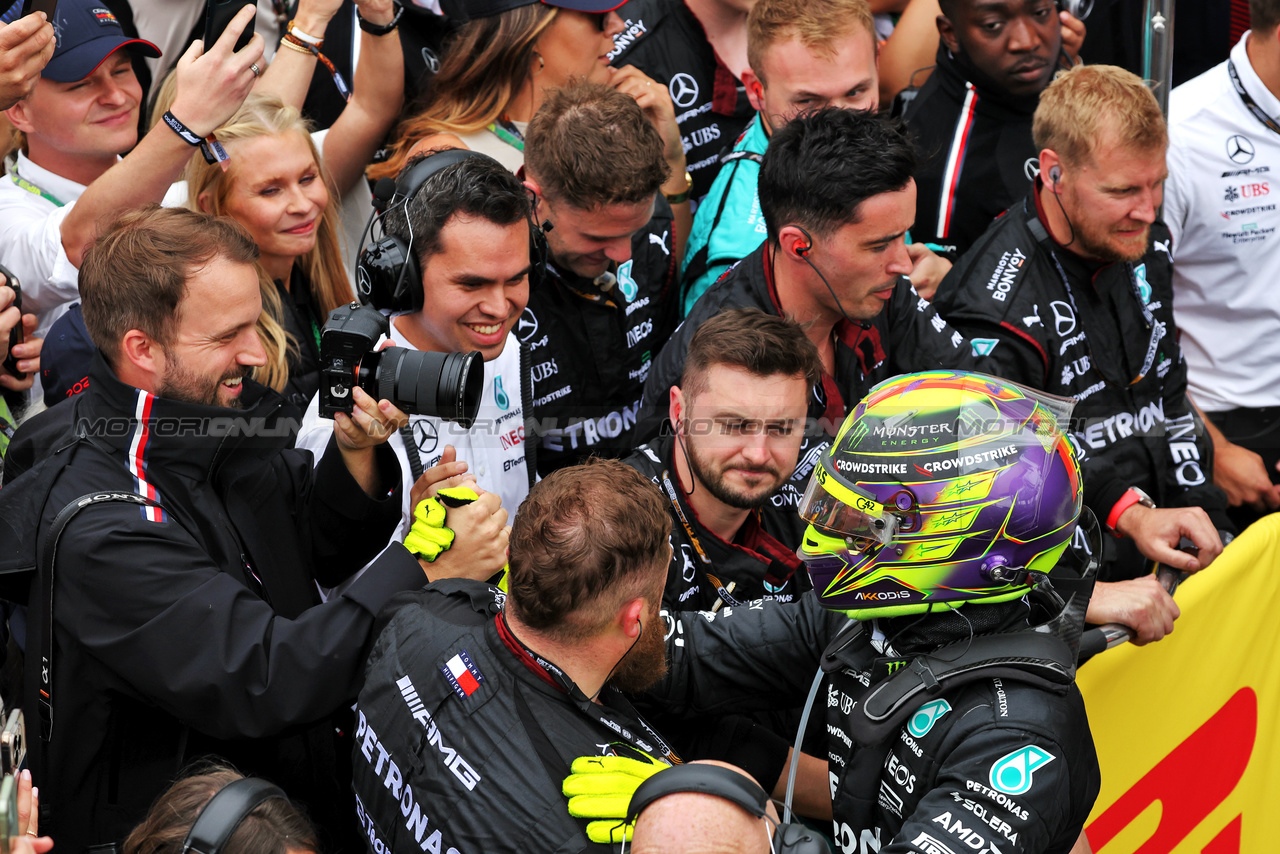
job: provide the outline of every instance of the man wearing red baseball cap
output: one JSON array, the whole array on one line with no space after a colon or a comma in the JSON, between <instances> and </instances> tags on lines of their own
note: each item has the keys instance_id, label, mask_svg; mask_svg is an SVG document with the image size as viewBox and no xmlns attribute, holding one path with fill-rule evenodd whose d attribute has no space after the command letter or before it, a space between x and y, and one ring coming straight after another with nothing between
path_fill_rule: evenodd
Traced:
<instances>
[{"instance_id":1,"label":"man wearing red baseball cap","mask_svg":"<svg viewBox=\"0 0 1280 854\"><path fill-rule=\"evenodd\" d=\"M137 131L142 92L131 66L130 50L157 57L160 51L148 41L126 38L117 19L100 0L59 0L55 14L56 48L30 95L4 112L22 138L16 163L0 181L0 263L14 272L23 285L24 309L38 315L40 335L77 295L78 266L98 224L121 212L161 200L191 156L192 149L239 108L261 69L263 41L257 36L239 53L231 49L253 12L242 11L215 46L192 45L176 63L177 95L165 119L139 142Z\"/></svg>"}]
</instances>

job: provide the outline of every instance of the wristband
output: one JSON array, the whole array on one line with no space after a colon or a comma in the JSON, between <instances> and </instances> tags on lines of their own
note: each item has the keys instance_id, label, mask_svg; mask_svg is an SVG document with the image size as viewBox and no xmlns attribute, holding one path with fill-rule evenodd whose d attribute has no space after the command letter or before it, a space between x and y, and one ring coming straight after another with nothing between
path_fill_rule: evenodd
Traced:
<instances>
[{"instance_id":1,"label":"wristband","mask_svg":"<svg viewBox=\"0 0 1280 854\"><path fill-rule=\"evenodd\" d=\"M203 141L201 137L196 134L192 131L173 115L171 111L166 111L162 117L164 123L188 144L194 147L201 145Z\"/></svg>"},{"instance_id":2,"label":"wristband","mask_svg":"<svg viewBox=\"0 0 1280 854\"><path fill-rule=\"evenodd\" d=\"M295 25L295 21L291 19L288 23L286 30L286 35L291 35L319 49L323 46L324 39L306 33Z\"/></svg>"},{"instance_id":3,"label":"wristband","mask_svg":"<svg viewBox=\"0 0 1280 854\"><path fill-rule=\"evenodd\" d=\"M396 10L392 20L388 24L382 25L377 25L369 22L357 13L358 24L361 30L376 37L381 37L387 35L396 30L404 12L404 7L398 2L393 3Z\"/></svg>"},{"instance_id":4,"label":"wristband","mask_svg":"<svg viewBox=\"0 0 1280 854\"><path fill-rule=\"evenodd\" d=\"M342 75L330 59L321 52L320 45L302 40L294 29L282 38L281 46L312 55L329 71L340 94L348 102L352 94Z\"/></svg>"},{"instance_id":5,"label":"wristband","mask_svg":"<svg viewBox=\"0 0 1280 854\"><path fill-rule=\"evenodd\" d=\"M229 157L224 148L213 133L202 139L173 115L171 111L166 111L162 117L165 124L172 130L185 142L194 147L199 147L202 154L207 163L211 165L219 164L224 172L229 168Z\"/></svg>"},{"instance_id":6,"label":"wristband","mask_svg":"<svg viewBox=\"0 0 1280 854\"><path fill-rule=\"evenodd\" d=\"M315 53L309 49L293 42L286 40L282 40L280 44L280 48L286 48L303 54L308 56L315 57Z\"/></svg>"},{"instance_id":7,"label":"wristband","mask_svg":"<svg viewBox=\"0 0 1280 854\"><path fill-rule=\"evenodd\" d=\"M1115 504L1108 515L1106 522L1108 529L1117 536L1121 536L1116 532L1116 526L1120 518L1127 509L1135 504L1139 504L1155 510L1156 505L1147 493L1136 487L1130 487Z\"/></svg>"}]
</instances>

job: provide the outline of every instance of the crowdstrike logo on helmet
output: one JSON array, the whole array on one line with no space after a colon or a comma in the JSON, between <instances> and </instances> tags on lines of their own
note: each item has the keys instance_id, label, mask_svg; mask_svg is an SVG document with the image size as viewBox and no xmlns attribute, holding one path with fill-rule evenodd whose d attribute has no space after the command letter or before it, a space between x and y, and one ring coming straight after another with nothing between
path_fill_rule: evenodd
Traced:
<instances>
[{"instance_id":1,"label":"crowdstrike logo on helmet","mask_svg":"<svg viewBox=\"0 0 1280 854\"><path fill-rule=\"evenodd\" d=\"M1017 446L1012 444L1000 448L973 454L968 454L955 457L926 463L923 468L930 473L937 473L955 470L968 470L983 463L1004 459L1017 454Z\"/></svg>"},{"instance_id":2,"label":"crowdstrike logo on helmet","mask_svg":"<svg viewBox=\"0 0 1280 854\"><path fill-rule=\"evenodd\" d=\"M903 475L907 474L907 465L903 463L893 463L863 462L840 459L835 461L837 470L846 474L892 474Z\"/></svg>"}]
</instances>

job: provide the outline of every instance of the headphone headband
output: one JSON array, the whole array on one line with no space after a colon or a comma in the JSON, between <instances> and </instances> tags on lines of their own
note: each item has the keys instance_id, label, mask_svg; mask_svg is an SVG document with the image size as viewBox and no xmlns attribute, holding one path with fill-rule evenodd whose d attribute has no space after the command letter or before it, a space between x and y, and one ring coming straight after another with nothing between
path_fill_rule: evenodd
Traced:
<instances>
[{"instance_id":1,"label":"headphone headband","mask_svg":"<svg viewBox=\"0 0 1280 854\"><path fill-rule=\"evenodd\" d=\"M807 827L797 824L779 824L766 812L770 796L753 780L744 774L722 766L694 763L674 766L652 776L640 784L632 795L627 812L627 823L636 821L640 813L655 801L668 795L686 792L705 794L725 799L738 806L753 816L775 825L776 833L770 840L770 847L774 854L827 854L828 848L818 835Z\"/></svg>"},{"instance_id":2,"label":"headphone headband","mask_svg":"<svg viewBox=\"0 0 1280 854\"><path fill-rule=\"evenodd\" d=\"M381 309L416 312L422 310L424 298L422 276L414 250L414 239L411 223L407 240L386 232L384 223L382 237L361 250L356 263L356 290L361 301ZM406 208L428 180L439 172L469 160L486 161L506 172L499 161L483 153L465 149L445 149L429 154L401 172L395 182L395 189L389 200L384 196L375 201L375 210L366 229L370 231L375 220L379 220L393 208ZM545 269L545 241L530 212L532 274L530 278L531 285L538 284ZM410 223L406 210L405 222Z\"/></svg>"},{"instance_id":3,"label":"headphone headband","mask_svg":"<svg viewBox=\"0 0 1280 854\"><path fill-rule=\"evenodd\" d=\"M497 160L480 152L464 149L445 149L423 158L401 173L396 180L396 190L389 207L408 203L428 179L447 168L470 159L489 161L501 167Z\"/></svg>"},{"instance_id":4,"label":"headphone headband","mask_svg":"<svg viewBox=\"0 0 1280 854\"><path fill-rule=\"evenodd\" d=\"M655 801L668 795L686 792L708 794L729 800L757 818L765 816L768 796L756 782L743 774L721 766L704 764L686 764L674 766L652 776L640 784L633 794L628 809L628 822L634 821L643 810Z\"/></svg>"},{"instance_id":5,"label":"headphone headband","mask_svg":"<svg viewBox=\"0 0 1280 854\"><path fill-rule=\"evenodd\" d=\"M247 816L264 801L274 798L288 799L287 795L279 788L266 780L250 777L233 781L217 792L201 810L186 837L183 844L182 854L219 854L235 831Z\"/></svg>"}]
</instances>

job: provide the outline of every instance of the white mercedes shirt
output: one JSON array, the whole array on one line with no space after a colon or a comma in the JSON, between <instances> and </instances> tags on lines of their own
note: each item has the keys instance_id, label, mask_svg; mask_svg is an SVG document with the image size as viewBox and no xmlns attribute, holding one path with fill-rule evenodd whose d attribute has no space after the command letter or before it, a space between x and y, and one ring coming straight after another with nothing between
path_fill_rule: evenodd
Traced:
<instances>
[{"instance_id":1,"label":"white mercedes shirt","mask_svg":"<svg viewBox=\"0 0 1280 854\"><path fill-rule=\"evenodd\" d=\"M1280 135L1247 107L1224 63L1174 89L1170 96L1168 169L1163 216L1173 235L1175 315L1188 368L1190 396L1206 411L1280 406L1280 235ZM1246 51L1247 33L1229 54L1243 89L1264 115L1280 129L1280 100L1266 88L1250 64Z\"/></svg>"},{"instance_id":2,"label":"white mercedes shirt","mask_svg":"<svg viewBox=\"0 0 1280 854\"><path fill-rule=\"evenodd\" d=\"M509 334L501 356L484 364L484 389L476 421L468 431L455 423L420 415L411 415L410 421L423 469L428 469L438 463L446 445L455 446L457 460L466 462L479 487L498 494L511 520L528 492L524 437L525 428L518 339ZM333 431L333 420L318 417L319 394L309 404L295 447L311 450L317 459L322 455ZM396 454L402 470L403 490L402 520L393 537L393 541L402 541L412 522L410 499L412 477L406 447L398 432L387 442ZM397 347L414 349L392 322L391 341Z\"/></svg>"}]
</instances>

